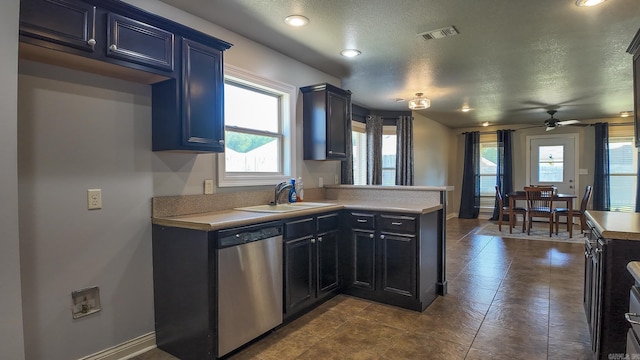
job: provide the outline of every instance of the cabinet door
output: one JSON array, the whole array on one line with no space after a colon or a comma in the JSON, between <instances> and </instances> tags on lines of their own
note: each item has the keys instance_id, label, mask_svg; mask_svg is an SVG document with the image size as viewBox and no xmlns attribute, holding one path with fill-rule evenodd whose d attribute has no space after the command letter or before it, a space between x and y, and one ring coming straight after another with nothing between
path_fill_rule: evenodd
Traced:
<instances>
[{"instance_id":1,"label":"cabinet door","mask_svg":"<svg viewBox=\"0 0 640 360\"><path fill-rule=\"evenodd\" d=\"M343 95L329 91L327 94L327 151L327 158L336 159L342 159L346 158L346 150L347 142L346 138L347 134L347 124L349 113L349 98Z\"/></svg>"},{"instance_id":2,"label":"cabinet door","mask_svg":"<svg viewBox=\"0 0 640 360\"><path fill-rule=\"evenodd\" d=\"M285 281L284 285L285 293L285 313L289 314L294 313L297 309L302 308L311 303L315 298L315 288L313 282L313 272L312 237L298 239L285 241L284 244L284 252L285 264L284 273Z\"/></svg>"},{"instance_id":3,"label":"cabinet door","mask_svg":"<svg viewBox=\"0 0 640 360\"><path fill-rule=\"evenodd\" d=\"M89 52L93 52L96 44L95 35L95 19L96 7L82 1L72 0L21 0L20 5L20 34L31 37Z\"/></svg>"},{"instance_id":4,"label":"cabinet door","mask_svg":"<svg viewBox=\"0 0 640 360\"><path fill-rule=\"evenodd\" d=\"M589 242L590 241L586 241L585 246L585 263L584 272L583 301L583 305L588 325L591 327L592 299L592 291L593 267L592 256L594 255L593 248Z\"/></svg>"},{"instance_id":5,"label":"cabinet door","mask_svg":"<svg viewBox=\"0 0 640 360\"><path fill-rule=\"evenodd\" d=\"M220 152L224 152L223 82L222 61L222 52L187 39L183 39L182 49L183 55L183 75L182 94L183 144L186 149Z\"/></svg>"},{"instance_id":6,"label":"cabinet door","mask_svg":"<svg viewBox=\"0 0 640 360\"><path fill-rule=\"evenodd\" d=\"M375 289L375 258L376 254L375 247L375 237L373 231L359 230L352 230L352 247L351 251L352 255L351 267L351 286L374 291Z\"/></svg>"},{"instance_id":7,"label":"cabinet door","mask_svg":"<svg viewBox=\"0 0 640 360\"><path fill-rule=\"evenodd\" d=\"M316 244L317 244L317 260L318 266L317 285L318 297L330 292L338 287L339 283L338 260L338 231L332 231L318 236Z\"/></svg>"},{"instance_id":8,"label":"cabinet door","mask_svg":"<svg viewBox=\"0 0 640 360\"><path fill-rule=\"evenodd\" d=\"M385 234L380 234L381 244L381 291L388 294L398 295L404 297L416 297L416 290L417 286L416 279L416 237L409 235Z\"/></svg>"},{"instance_id":9,"label":"cabinet door","mask_svg":"<svg viewBox=\"0 0 640 360\"><path fill-rule=\"evenodd\" d=\"M602 291L604 270L603 265L605 246L600 242L594 250L595 254L591 257L592 261L592 268L591 303L591 343L593 352L598 356L600 352L601 324L602 316L601 312L602 306Z\"/></svg>"},{"instance_id":10,"label":"cabinet door","mask_svg":"<svg viewBox=\"0 0 640 360\"><path fill-rule=\"evenodd\" d=\"M107 42L107 56L167 71L173 71L174 65L174 35L169 32L141 22L122 16L111 13L108 13Z\"/></svg>"}]
</instances>

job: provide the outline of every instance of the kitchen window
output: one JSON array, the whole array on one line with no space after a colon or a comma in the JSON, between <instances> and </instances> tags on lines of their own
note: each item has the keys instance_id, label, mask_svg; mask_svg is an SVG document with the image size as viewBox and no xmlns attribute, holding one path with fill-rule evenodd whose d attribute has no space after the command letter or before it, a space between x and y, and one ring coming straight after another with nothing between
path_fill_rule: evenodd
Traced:
<instances>
[{"instance_id":1,"label":"kitchen window","mask_svg":"<svg viewBox=\"0 0 640 360\"><path fill-rule=\"evenodd\" d=\"M266 79L225 64L225 153L218 156L218 183L220 187L271 185L295 176L295 123L293 117L295 110L295 87Z\"/></svg>"},{"instance_id":2,"label":"kitchen window","mask_svg":"<svg viewBox=\"0 0 640 360\"><path fill-rule=\"evenodd\" d=\"M610 126L609 131L610 135L609 140L610 185L610 211L635 212L636 189L638 162L638 155L637 150L634 145L633 130L633 126Z\"/></svg>"},{"instance_id":3,"label":"kitchen window","mask_svg":"<svg viewBox=\"0 0 640 360\"><path fill-rule=\"evenodd\" d=\"M353 166L353 176L355 185L367 185L367 151L366 128L364 123L352 121L352 144ZM384 126L382 138L382 185L395 185L396 167L396 144L397 138L395 126Z\"/></svg>"}]
</instances>

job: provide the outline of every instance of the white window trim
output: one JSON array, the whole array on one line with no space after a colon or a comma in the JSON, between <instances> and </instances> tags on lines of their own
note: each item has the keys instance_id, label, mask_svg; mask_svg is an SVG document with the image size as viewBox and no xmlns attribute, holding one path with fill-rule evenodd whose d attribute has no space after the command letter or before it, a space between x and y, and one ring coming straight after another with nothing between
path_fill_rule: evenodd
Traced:
<instances>
[{"instance_id":1,"label":"white window trim","mask_svg":"<svg viewBox=\"0 0 640 360\"><path fill-rule=\"evenodd\" d=\"M265 174L238 173L228 174L225 171L225 153L218 154L218 187L260 186L267 185L273 185L281 181L285 181L295 176L297 159L296 152L296 129L295 120L297 96L297 88L294 86L262 77L258 75L231 65L225 64L225 78L237 83L243 84L281 95L283 104L289 104L282 107L282 131L283 139L282 143L283 153L281 173Z\"/></svg>"}]
</instances>

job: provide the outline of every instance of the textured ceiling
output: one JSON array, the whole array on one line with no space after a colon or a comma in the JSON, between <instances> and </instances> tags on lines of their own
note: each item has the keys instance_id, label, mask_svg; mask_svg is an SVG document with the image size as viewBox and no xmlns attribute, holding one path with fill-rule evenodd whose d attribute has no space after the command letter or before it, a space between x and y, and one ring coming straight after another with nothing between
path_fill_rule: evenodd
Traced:
<instances>
[{"instance_id":1,"label":"textured ceiling","mask_svg":"<svg viewBox=\"0 0 640 360\"><path fill-rule=\"evenodd\" d=\"M575 6L575 0L399 0L393 1L371 0L162 0L167 3L203 18L342 79L342 87L352 91L354 103L375 110L407 110L406 102L396 102L396 98L410 99L416 92L422 92L432 100L432 107L420 112L425 116L452 128L474 126L486 121L496 124L541 124L549 117L545 110L557 108L556 118L562 120L618 117L619 111L633 110L632 59L626 50L640 25L640 2L636 0L609 0L597 7L583 8ZM424 41L417 33L454 25L461 34L441 39ZM289 28L282 20L291 13L309 17L310 23L304 28ZM363 55L348 59L338 55L343 48L358 48ZM459 111L466 104L473 109L467 113Z\"/></svg>"}]
</instances>

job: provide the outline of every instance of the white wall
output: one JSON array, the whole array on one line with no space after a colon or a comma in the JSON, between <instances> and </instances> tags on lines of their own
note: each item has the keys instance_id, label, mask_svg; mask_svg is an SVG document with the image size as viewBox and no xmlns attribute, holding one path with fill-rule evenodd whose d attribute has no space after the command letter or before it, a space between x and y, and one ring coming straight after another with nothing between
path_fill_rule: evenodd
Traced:
<instances>
[{"instance_id":1,"label":"white wall","mask_svg":"<svg viewBox=\"0 0 640 360\"><path fill-rule=\"evenodd\" d=\"M421 114L413 111L414 121L414 161L415 185L434 186L446 186L451 185L449 179L450 156L452 155L450 151L450 144L452 140L452 129L432 120Z\"/></svg>"},{"instance_id":2,"label":"white wall","mask_svg":"<svg viewBox=\"0 0 640 360\"><path fill-rule=\"evenodd\" d=\"M12 360L24 359L23 330L21 294L20 259L19 252L17 146L17 85L18 33L19 0L4 0L0 13L0 50L0 83L0 110L0 164L0 212L0 228L2 232L0 240L0 355L3 359Z\"/></svg>"},{"instance_id":3,"label":"white wall","mask_svg":"<svg viewBox=\"0 0 640 360\"><path fill-rule=\"evenodd\" d=\"M2 189L15 199L7 201L8 210L16 212L7 221L10 236L12 225L15 231L15 243L1 241L1 265L13 268L14 303L20 304L17 244L18 202L16 195L19 186L19 210L23 305L24 309L25 348L27 359L71 359L91 354L154 330L151 249L150 200L152 196L201 194L203 179L216 179L215 154L151 153L151 87L38 63L21 61L19 73L18 115L19 121L18 150L19 178ZM225 63L298 87L328 81L339 86L339 80L209 23L154 0L140 0L131 3L235 44L225 55ZM103 311L74 321L71 316L71 291L90 286L100 286ZM317 184L317 176L324 176L326 184L332 184L334 175L339 173L339 162L320 162L304 161L299 157L298 168L309 188ZM15 169L16 123L14 110L13 120L1 123L2 147L15 156L2 168ZM104 210L87 211L86 192L88 188L102 188ZM301 101L297 101L298 139L302 137ZM20 308L10 307L14 321L21 325ZM22 344L14 340L18 327L12 326L11 341L21 352ZM16 83L15 65L7 76L7 83ZM12 41L17 42L17 15L13 13L14 24ZM302 142L298 141L298 154L302 154ZM240 189L217 189L217 191L235 191ZM14 256L5 255L5 246ZM0 100L11 102L11 96Z\"/></svg>"},{"instance_id":4,"label":"white wall","mask_svg":"<svg viewBox=\"0 0 640 360\"><path fill-rule=\"evenodd\" d=\"M151 88L147 86L37 63L21 61L19 79L19 197L23 294L24 318L26 353L28 359L71 359L83 356L153 331L153 303L150 208L153 178L151 167ZM72 291L99 285L103 311L84 318L73 320L70 309ZM103 210L88 211L86 203L87 189L98 188L102 190Z\"/></svg>"}]
</instances>

